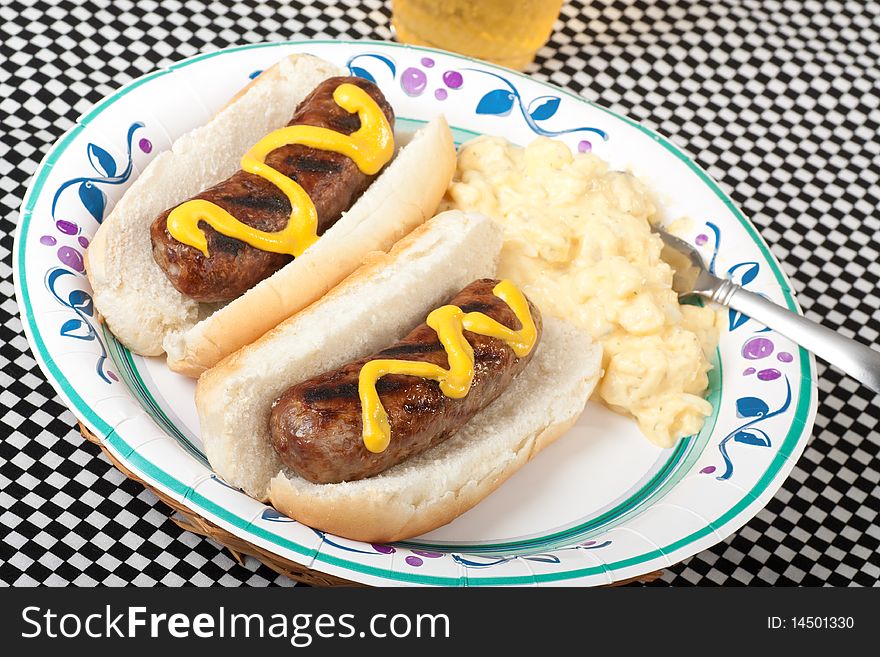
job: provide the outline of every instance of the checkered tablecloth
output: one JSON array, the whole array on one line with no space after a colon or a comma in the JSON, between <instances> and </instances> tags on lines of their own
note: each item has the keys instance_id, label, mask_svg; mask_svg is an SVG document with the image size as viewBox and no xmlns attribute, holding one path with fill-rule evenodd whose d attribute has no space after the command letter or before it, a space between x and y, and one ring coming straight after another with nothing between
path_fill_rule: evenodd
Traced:
<instances>
[{"instance_id":1,"label":"checkered tablecloth","mask_svg":"<svg viewBox=\"0 0 880 657\"><path fill-rule=\"evenodd\" d=\"M807 317L880 349L880 185L880 5L875 2L811 2L759 0L592 0L567 2L552 37L528 72L574 91L667 135L711 174L752 219L789 275ZM391 39L388 6L380 0L250 2L125 0L38 2L0 0L2 156L0 163L2 294L0 301L0 403L0 584L290 585L254 560L240 566L217 544L177 528L163 503L112 467L95 446L85 443L32 357L18 317L11 276L12 235L27 182L47 148L91 105L131 79L185 57L237 44L298 38ZM880 430L880 398L819 362L819 409L812 441L777 497L736 535L668 570L657 584L732 584L877 585L880 578Z\"/></svg>"}]
</instances>

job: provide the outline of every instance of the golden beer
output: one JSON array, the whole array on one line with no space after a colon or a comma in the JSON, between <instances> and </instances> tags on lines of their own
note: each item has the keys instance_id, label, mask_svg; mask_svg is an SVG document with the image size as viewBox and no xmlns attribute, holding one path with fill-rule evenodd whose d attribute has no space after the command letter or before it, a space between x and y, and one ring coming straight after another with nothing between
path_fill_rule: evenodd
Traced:
<instances>
[{"instance_id":1,"label":"golden beer","mask_svg":"<svg viewBox=\"0 0 880 657\"><path fill-rule=\"evenodd\" d=\"M537 51L548 39L564 0L392 0L392 21L398 40L402 42L439 48L494 62L513 69L523 69L532 61Z\"/></svg>"}]
</instances>

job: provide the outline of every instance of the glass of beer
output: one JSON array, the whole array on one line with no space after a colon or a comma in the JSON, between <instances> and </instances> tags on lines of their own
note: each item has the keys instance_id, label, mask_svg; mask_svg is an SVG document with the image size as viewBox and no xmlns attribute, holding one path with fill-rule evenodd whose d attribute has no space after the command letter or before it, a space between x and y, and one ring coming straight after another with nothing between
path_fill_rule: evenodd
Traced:
<instances>
[{"instance_id":1,"label":"glass of beer","mask_svg":"<svg viewBox=\"0 0 880 657\"><path fill-rule=\"evenodd\" d=\"M524 69L534 58L537 51L548 39L564 0L392 0L392 23L398 40L402 42L439 48L497 63L512 69Z\"/></svg>"}]
</instances>

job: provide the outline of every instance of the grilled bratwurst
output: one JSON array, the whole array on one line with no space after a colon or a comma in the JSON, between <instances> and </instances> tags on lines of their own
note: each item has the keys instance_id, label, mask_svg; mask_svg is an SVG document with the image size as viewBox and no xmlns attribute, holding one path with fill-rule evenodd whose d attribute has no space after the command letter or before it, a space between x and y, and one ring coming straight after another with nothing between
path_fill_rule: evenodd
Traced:
<instances>
[{"instance_id":1,"label":"grilled bratwurst","mask_svg":"<svg viewBox=\"0 0 880 657\"><path fill-rule=\"evenodd\" d=\"M358 388L359 374L364 364L374 359L392 359L429 362L447 369L449 364L436 332L426 324L421 324L402 340L382 351L291 387L274 402L270 420L271 441L282 461L297 474L314 483L329 483L361 479L378 473L449 438L478 412L497 398L530 360L536 349L520 359L503 340L464 330L464 337L474 350L475 374L471 389L464 398L453 399L444 395L436 381L408 375L390 374L378 379L377 390L391 425L391 442L381 453L372 453L364 446L361 407ZM509 306L492 292L498 281L483 278L468 285L449 302L465 312L481 312L513 330L521 329L520 323ZM540 339L542 324L539 310L529 301L529 308Z\"/></svg>"},{"instance_id":2,"label":"grilled bratwurst","mask_svg":"<svg viewBox=\"0 0 880 657\"><path fill-rule=\"evenodd\" d=\"M204 222L199 223L207 238L209 256L205 257L199 250L175 240L167 230L167 217L174 208L168 208L151 225L153 257L178 291L200 302L219 302L234 299L288 263L293 256L263 251L218 232ZM274 149L266 158L266 164L296 181L308 194L318 211L318 236L332 226L366 189L375 177L363 174L349 157L334 152L293 144ZM263 231L276 232L286 228L291 212L290 201L278 187L261 177L240 170L229 178L192 198L207 200L221 207L243 223ZM288 125L308 125L327 128L348 135L360 128L360 118L335 104L333 93L340 84L349 83L364 89L377 103L393 128L395 114L378 87L370 81L357 77L333 77L321 83L300 103Z\"/></svg>"}]
</instances>

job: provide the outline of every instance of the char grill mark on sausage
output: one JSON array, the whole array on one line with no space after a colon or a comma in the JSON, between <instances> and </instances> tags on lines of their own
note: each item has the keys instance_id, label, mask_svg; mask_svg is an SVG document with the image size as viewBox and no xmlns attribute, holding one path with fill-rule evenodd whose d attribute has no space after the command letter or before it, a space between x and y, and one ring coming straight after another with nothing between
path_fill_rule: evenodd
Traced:
<instances>
[{"instance_id":1,"label":"char grill mark on sausage","mask_svg":"<svg viewBox=\"0 0 880 657\"><path fill-rule=\"evenodd\" d=\"M317 386L315 388L304 391L303 395L303 399L310 403L319 402L329 402L333 400L344 400L359 399L359 391L357 383L346 382L346 383ZM376 389L379 394L391 392L401 389L401 381L390 380L386 377L377 382Z\"/></svg>"},{"instance_id":2,"label":"char grill mark on sausage","mask_svg":"<svg viewBox=\"0 0 880 657\"><path fill-rule=\"evenodd\" d=\"M447 439L483 408L496 399L530 360L535 349L521 359L502 340L466 331L464 335L473 348L475 360L475 377L468 395L461 399L451 399L442 393L437 382L409 375L386 375L378 380L377 389L391 426L391 443L383 453L372 453L365 448L358 385L360 370L367 361L383 358L429 362L448 369L448 358L433 329L422 323L396 344L371 356L360 359L291 387L274 402L269 420L271 440L282 461L295 473L314 483L330 483L360 479L374 475ZM522 327L510 307L492 292L498 280L482 279L470 284L449 302L461 308L476 308L514 331ZM542 324L539 310L528 302L540 338Z\"/></svg>"},{"instance_id":3,"label":"char grill mark on sausage","mask_svg":"<svg viewBox=\"0 0 880 657\"><path fill-rule=\"evenodd\" d=\"M285 204L284 201L276 196L270 197L261 197L250 195L237 196L227 195L222 197L223 203L239 208L245 208L249 210L266 212L271 213L277 213L289 211L289 204Z\"/></svg>"},{"instance_id":4,"label":"char grill mark on sausage","mask_svg":"<svg viewBox=\"0 0 880 657\"><path fill-rule=\"evenodd\" d=\"M400 344L383 350L377 355L382 358L397 358L404 356L415 354L423 354L439 350L442 350L442 345L437 341L432 343L424 343Z\"/></svg>"},{"instance_id":5,"label":"char grill mark on sausage","mask_svg":"<svg viewBox=\"0 0 880 657\"><path fill-rule=\"evenodd\" d=\"M198 250L175 240L167 230L167 217L174 208L168 208L151 225L152 256L178 291L200 302L219 302L234 299L291 261L292 256L262 251L243 242L221 234L202 221L198 227L206 233L209 254L207 258ZM340 154L295 144L281 147L267 154L266 163L301 185L314 203L318 217L318 235L324 234L366 189L376 176L365 176L350 158ZM239 170L226 180L192 198L213 202L243 223L263 231L276 232L286 228L291 210L289 201L282 191L264 178ZM339 107L333 99L333 93L340 84L349 83L361 87L376 101L393 128L394 112L375 83L356 77L334 77L321 83L300 103L288 125L311 125L349 134L360 128L359 117Z\"/></svg>"},{"instance_id":6,"label":"char grill mark on sausage","mask_svg":"<svg viewBox=\"0 0 880 657\"><path fill-rule=\"evenodd\" d=\"M460 309L465 313L478 312L485 313L492 308L488 304L481 302L473 302L460 306Z\"/></svg>"},{"instance_id":7,"label":"char grill mark on sausage","mask_svg":"<svg viewBox=\"0 0 880 657\"><path fill-rule=\"evenodd\" d=\"M317 386L309 390L304 391L303 398L307 403L324 402L336 399L352 399L358 397L358 385L350 382L337 385L331 385Z\"/></svg>"},{"instance_id":8,"label":"char grill mark on sausage","mask_svg":"<svg viewBox=\"0 0 880 657\"><path fill-rule=\"evenodd\" d=\"M300 156L290 156L284 161L292 170L315 173L335 173L341 171L342 167L340 163L332 161L323 161L312 158Z\"/></svg>"}]
</instances>

